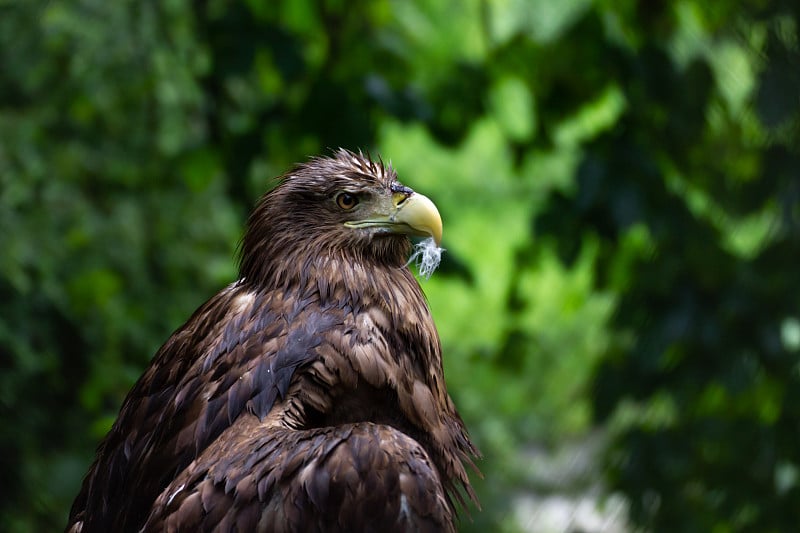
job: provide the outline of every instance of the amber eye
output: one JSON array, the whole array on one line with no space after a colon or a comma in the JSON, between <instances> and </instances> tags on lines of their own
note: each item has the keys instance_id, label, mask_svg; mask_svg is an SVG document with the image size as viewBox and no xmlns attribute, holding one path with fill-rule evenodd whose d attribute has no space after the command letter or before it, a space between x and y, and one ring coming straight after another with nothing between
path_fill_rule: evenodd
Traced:
<instances>
[{"instance_id":1,"label":"amber eye","mask_svg":"<svg viewBox=\"0 0 800 533\"><path fill-rule=\"evenodd\" d=\"M344 210L350 210L355 207L358 203L358 199L355 195L348 193L344 192L337 195L336 198L336 202L339 207Z\"/></svg>"}]
</instances>

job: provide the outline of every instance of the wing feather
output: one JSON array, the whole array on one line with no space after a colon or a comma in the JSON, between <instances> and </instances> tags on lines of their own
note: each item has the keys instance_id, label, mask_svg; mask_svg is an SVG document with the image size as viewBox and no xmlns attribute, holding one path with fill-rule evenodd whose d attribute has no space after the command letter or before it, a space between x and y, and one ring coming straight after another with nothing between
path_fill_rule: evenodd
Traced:
<instances>
[{"instance_id":1,"label":"wing feather","mask_svg":"<svg viewBox=\"0 0 800 533\"><path fill-rule=\"evenodd\" d=\"M336 309L320 309L314 298L296 298L276 293L268 295L250 293L244 285L233 284L201 307L160 349L150 367L129 394L112 429L98 450L98 455L73 506L71 522L84 519L84 531L136 530L134 522L146 515L152 502L170 481L247 409L262 418L267 415L277 399L284 397L296 368L318 359L317 347L326 330L343 322L342 313Z\"/></svg>"},{"instance_id":2,"label":"wing feather","mask_svg":"<svg viewBox=\"0 0 800 533\"><path fill-rule=\"evenodd\" d=\"M191 524L197 531L224 530L235 523L239 531L455 531L453 511L446 501L438 471L422 446L406 435L391 427L368 422L300 431L264 426L255 416L241 418L168 486L157 499L143 531L148 532L162 531L167 524L178 525L178 531L188 531L182 524ZM186 496L169 498L178 487L182 487ZM201 494L202 507L197 505L196 493Z\"/></svg>"}]
</instances>

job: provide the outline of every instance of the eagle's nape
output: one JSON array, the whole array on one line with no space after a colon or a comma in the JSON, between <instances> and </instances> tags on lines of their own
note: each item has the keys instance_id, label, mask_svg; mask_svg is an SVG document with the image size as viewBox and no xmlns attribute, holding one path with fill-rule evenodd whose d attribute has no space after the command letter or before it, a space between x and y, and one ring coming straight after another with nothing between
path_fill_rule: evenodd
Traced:
<instances>
[{"instance_id":1,"label":"eagle's nape","mask_svg":"<svg viewBox=\"0 0 800 533\"><path fill-rule=\"evenodd\" d=\"M399 183L392 168L340 149L333 157L315 159L284 175L277 187L265 195L251 214L241 248L240 279L207 302L166 342L126 399L115 424L102 444L70 513L69 531L255 530L280 531L385 529L446 531L455 529L455 497L460 501L462 489L477 503L464 468L478 455L445 389L439 340L423 294L406 265L411 246L407 235L429 236L439 243L442 223L433 202Z\"/></svg>"}]
</instances>

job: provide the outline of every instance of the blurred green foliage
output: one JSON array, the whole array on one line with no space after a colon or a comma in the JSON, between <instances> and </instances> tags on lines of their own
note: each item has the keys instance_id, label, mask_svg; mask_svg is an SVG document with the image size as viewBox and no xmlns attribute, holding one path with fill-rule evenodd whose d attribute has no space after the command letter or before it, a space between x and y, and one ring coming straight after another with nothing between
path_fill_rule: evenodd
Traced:
<instances>
[{"instance_id":1,"label":"blurred green foliage","mask_svg":"<svg viewBox=\"0 0 800 533\"><path fill-rule=\"evenodd\" d=\"M655 531L792 531L800 521L800 282L796 266L800 251L800 4L783 0L649 2L592 0L200 1L8 0L0 2L0 469L0 524L10 532L60 529L96 445L113 420L122 399L160 344L205 300L235 277L234 251L249 206L289 164L334 147L364 148L391 160L405 182L435 199L445 220L445 263L424 286L442 336L449 388L486 456L478 486L484 508L464 530L515 530L511 500L530 488L520 451L531 441L553 446L603 426L610 442L602 464L608 490L627 495L634 524Z\"/></svg>"}]
</instances>

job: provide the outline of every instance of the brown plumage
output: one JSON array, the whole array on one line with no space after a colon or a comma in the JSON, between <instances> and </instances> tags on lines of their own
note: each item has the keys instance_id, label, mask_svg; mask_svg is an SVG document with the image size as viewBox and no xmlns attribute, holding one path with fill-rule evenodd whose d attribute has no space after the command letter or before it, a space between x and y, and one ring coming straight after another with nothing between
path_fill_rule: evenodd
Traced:
<instances>
[{"instance_id":1,"label":"brown plumage","mask_svg":"<svg viewBox=\"0 0 800 533\"><path fill-rule=\"evenodd\" d=\"M71 511L67 531L90 533L102 531L455 531L454 497L461 501L461 489L476 502L464 467L477 453L445 388L438 335L421 289L405 264L410 251L409 235L441 236L441 222L431 201L399 183L393 169L341 149L333 157L315 159L288 172L251 213L241 250L240 279L209 300L166 342L125 400L115 424L101 445Z\"/></svg>"}]
</instances>

